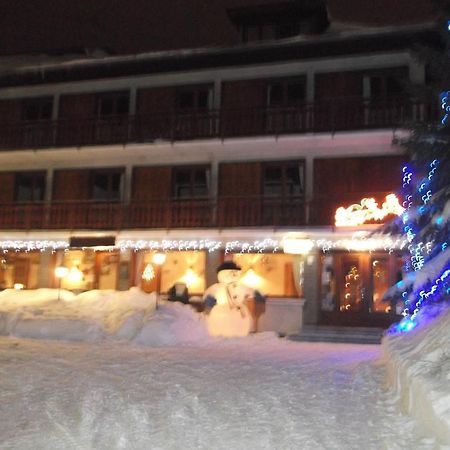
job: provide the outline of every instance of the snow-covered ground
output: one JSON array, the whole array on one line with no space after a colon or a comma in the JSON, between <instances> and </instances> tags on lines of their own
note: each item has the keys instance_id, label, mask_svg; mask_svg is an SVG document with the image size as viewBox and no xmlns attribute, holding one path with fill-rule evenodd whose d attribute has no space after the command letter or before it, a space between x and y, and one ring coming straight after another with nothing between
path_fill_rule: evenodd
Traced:
<instances>
[{"instance_id":1,"label":"snow-covered ground","mask_svg":"<svg viewBox=\"0 0 450 450\"><path fill-rule=\"evenodd\" d=\"M416 327L407 333L395 334L385 336L382 344L385 362L387 367L388 383L396 392L402 412L414 416L421 425L438 437L440 441L450 444L450 306L445 304L439 305L428 305L418 313Z\"/></svg>"},{"instance_id":2,"label":"snow-covered ground","mask_svg":"<svg viewBox=\"0 0 450 450\"><path fill-rule=\"evenodd\" d=\"M385 449L438 449L438 441L413 419L400 413L399 393L386 387L386 367L380 363L381 346L290 342L267 333L232 339L211 338L207 334L204 319L187 306L180 304L161 305L156 311L154 297L133 290L123 293L97 291L76 296L62 291L63 300L58 301L54 291L18 292L3 291L0 295L0 330L6 336L0 337L0 449L83 449L308 449L380 450Z\"/></svg>"}]
</instances>

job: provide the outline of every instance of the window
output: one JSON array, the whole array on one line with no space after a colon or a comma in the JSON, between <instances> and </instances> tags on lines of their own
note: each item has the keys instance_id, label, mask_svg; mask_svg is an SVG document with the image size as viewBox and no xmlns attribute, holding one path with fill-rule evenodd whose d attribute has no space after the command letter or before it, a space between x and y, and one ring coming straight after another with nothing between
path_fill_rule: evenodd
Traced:
<instances>
[{"instance_id":1,"label":"window","mask_svg":"<svg viewBox=\"0 0 450 450\"><path fill-rule=\"evenodd\" d=\"M128 92L123 92L119 93L110 93L101 95L98 100L98 115L102 117L128 115L129 109L129 96Z\"/></svg>"},{"instance_id":2,"label":"window","mask_svg":"<svg viewBox=\"0 0 450 450\"><path fill-rule=\"evenodd\" d=\"M172 185L172 192L174 199L206 198L209 194L209 169L206 167L180 167L173 170Z\"/></svg>"},{"instance_id":3,"label":"window","mask_svg":"<svg viewBox=\"0 0 450 450\"><path fill-rule=\"evenodd\" d=\"M15 199L18 202L40 202L44 200L45 186L45 172L24 172L16 174Z\"/></svg>"},{"instance_id":4,"label":"window","mask_svg":"<svg viewBox=\"0 0 450 450\"><path fill-rule=\"evenodd\" d=\"M115 170L101 170L92 172L92 200L107 201L119 201L121 198L123 171L119 169Z\"/></svg>"},{"instance_id":5,"label":"window","mask_svg":"<svg viewBox=\"0 0 450 450\"><path fill-rule=\"evenodd\" d=\"M302 196L304 195L304 166L303 162L287 162L285 163L272 163L265 165L263 173L263 190L264 196L275 197Z\"/></svg>"},{"instance_id":6,"label":"window","mask_svg":"<svg viewBox=\"0 0 450 450\"><path fill-rule=\"evenodd\" d=\"M36 99L24 100L23 105L23 120L27 121L50 120L52 117L52 97L47 97L45 98L40 98Z\"/></svg>"},{"instance_id":7,"label":"window","mask_svg":"<svg viewBox=\"0 0 450 450\"><path fill-rule=\"evenodd\" d=\"M212 106L212 88L209 86L197 86L195 87L189 87L178 90L176 97L176 105L177 109L183 111L187 110L204 109L210 109Z\"/></svg>"},{"instance_id":8,"label":"window","mask_svg":"<svg viewBox=\"0 0 450 450\"><path fill-rule=\"evenodd\" d=\"M267 87L267 105L270 107L286 107L298 105L305 101L306 97L306 81L304 77L299 78L292 78L284 80L277 80L269 83Z\"/></svg>"},{"instance_id":9,"label":"window","mask_svg":"<svg viewBox=\"0 0 450 450\"><path fill-rule=\"evenodd\" d=\"M262 5L244 6L227 10L229 18L239 33L242 43L272 39L281 39L303 34L313 34L323 32L329 24L326 2L321 1L292 2L272 2Z\"/></svg>"}]
</instances>

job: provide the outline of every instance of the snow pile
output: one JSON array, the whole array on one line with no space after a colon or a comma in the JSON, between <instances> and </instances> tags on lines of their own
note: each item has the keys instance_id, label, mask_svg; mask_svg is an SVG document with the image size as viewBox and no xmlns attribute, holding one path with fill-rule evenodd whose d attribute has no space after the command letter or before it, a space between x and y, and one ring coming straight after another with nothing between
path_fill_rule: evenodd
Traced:
<instances>
[{"instance_id":1,"label":"snow pile","mask_svg":"<svg viewBox=\"0 0 450 450\"><path fill-rule=\"evenodd\" d=\"M423 308L419 313L416 320L417 324L415 328L407 333L397 334L388 334L383 338L382 347L387 369L388 382L398 394L402 411L413 415L424 428L439 438L441 442L450 445L450 306L443 304L439 305L429 305Z\"/></svg>"},{"instance_id":2,"label":"snow pile","mask_svg":"<svg viewBox=\"0 0 450 450\"><path fill-rule=\"evenodd\" d=\"M144 345L159 346L203 342L207 337L206 326L202 317L189 306L169 303L163 304L156 310L156 295L144 293L137 288L132 288L127 291L95 290L76 295L69 291L48 289L28 290L20 291L10 289L0 292L0 335L5 335L29 338L74 341L88 341L113 340L135 342Z\"/></svg>"},{"instance_id":3,"label":"snow pile","mask_svg":"<svg viewBox=\"0 0 450 450\"><path fill-rule=\"evenodd\" d=\"M189 345L195 343L200 344L206 342L210 339L208 333L206 325L206 318L202 315L195 312L191 307L178 302L166 302L161 304L155 314L147 318L140 331L132 341L143 345L156 346Z\"/></svg>"}]
</instances>

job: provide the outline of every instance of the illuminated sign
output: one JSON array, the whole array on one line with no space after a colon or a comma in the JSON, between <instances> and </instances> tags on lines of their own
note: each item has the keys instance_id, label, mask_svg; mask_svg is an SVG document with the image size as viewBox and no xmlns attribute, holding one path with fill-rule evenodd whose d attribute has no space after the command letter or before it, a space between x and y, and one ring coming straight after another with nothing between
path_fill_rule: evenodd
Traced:
<instances>
[{"instance_id":1,"label":"illuminated sign","mask_svg":"<svg viewBox=\"0 0 450 450\"><path fill-rule=\"evenodd\" d=\"M335 224L337 227L352 226L357 226L369 222L382 220L389 215L401 215L405 209L400 204L395 194L388 194L380 209L374 198L363 198L359 204L353 204L346 208L340 207L336 210L335 219Z\"/></svg>"}]
</instances>

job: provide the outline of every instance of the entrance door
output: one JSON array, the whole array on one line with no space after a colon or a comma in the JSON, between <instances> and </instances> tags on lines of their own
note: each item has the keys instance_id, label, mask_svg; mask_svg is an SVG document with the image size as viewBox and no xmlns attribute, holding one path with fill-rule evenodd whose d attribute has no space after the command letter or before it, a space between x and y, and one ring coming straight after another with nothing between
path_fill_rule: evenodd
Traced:
<instances>
[{"instance_id":1,"label":"entrance door","mask_svg":"<svg viewBox=\"0 0 450 450\"><path fill-rule=\"evenodd\" d=\"M325 268L333 274L330 282L333 286L332 290L322 284L322 307L321 322L325 324L349 326L375 326L386 327L398 319L389 302L382 301L384 294L391 285L395 283L400 261L398 256L379 253L343 253L333 255L333 269ZM335 299L330 303L330 291ZM325 297L327 301L323 302Z\"/></svg>"}]
</instances>

